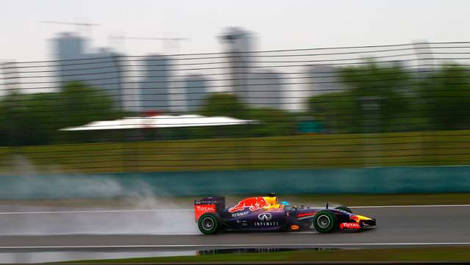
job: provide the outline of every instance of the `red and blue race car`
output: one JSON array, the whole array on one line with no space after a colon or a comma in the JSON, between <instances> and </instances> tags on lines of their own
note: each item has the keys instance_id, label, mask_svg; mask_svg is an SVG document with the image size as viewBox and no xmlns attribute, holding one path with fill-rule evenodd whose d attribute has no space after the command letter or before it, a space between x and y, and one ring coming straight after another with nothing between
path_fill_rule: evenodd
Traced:
<instances>
[{"instance_id":1,"label":"red and blue race car","mask_svg":"<svg viewBox=\"0 0 470 265\"><path fill-rule=\"evenodd\" d=\"M273 194L266 196L250 197L242 200L232 207L225 208L225 197L208 197L194 201L195 221L197 222L199 230L204 234L212 234L224 231L296 231L315 230L321 233L327 233L339 230L348 231L359 231L376 227L376 220L362 215L353 214L351 210L344 206L329 208L327 203L324 208L316 208L291 206L286 202L277 203L277 197Z\"/></svg>"}]
</instances>

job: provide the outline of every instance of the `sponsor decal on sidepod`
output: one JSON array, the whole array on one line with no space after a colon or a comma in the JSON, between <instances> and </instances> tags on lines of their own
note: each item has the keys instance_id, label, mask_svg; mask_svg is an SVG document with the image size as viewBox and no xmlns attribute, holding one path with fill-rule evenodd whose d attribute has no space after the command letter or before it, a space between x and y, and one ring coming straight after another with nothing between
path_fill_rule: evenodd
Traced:
<instances>
[{"instance_id":1,"label":"sponsor decal on sidepod","mask_svg":"<svg viewBox=\"0 0 470 265\"><path fill-rule=\"evenodd\" d=\"M258 215L258 220L263 221L270 221L272 219L272 215L269 213L262 213Z\"/></svg>"},{"instance_id":2,"label":"sponsor decal on sidepod","mask_svg":"<svg viewBox=\"0 0 470 265\"><path fill-rule=\"evenodd\" d=\"M253 212L259 210L268 205L267 201L262 197L251 197L253 198L248 198L241 201L236 205L232 207L228 210L230 213L235 213L235 212L243 210L245 207L249 207L249 210Z\"/></svg>"}]
</instances>

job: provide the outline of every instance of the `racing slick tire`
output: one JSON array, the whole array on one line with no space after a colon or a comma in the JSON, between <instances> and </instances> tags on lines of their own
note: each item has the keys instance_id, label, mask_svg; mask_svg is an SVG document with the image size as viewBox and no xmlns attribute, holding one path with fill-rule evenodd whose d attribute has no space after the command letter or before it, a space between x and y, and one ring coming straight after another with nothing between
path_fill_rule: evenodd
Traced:
<instances>
[{"instance_id":1,"label":"racing slick tire","mask_svg":"<svg viewBox=\"0 0 470 265\"><path fill-rule=\"evenodd\" d=\"M349 208L345 206L339 206L334 209L345 211L351 213L352 213L352 210Z\"/></svg>"},{"instance_id":2,"label":"racing slick tire","mask_svg":"<svg viewBox=\"0 0 470 265\"><path fill-rule=\"evenodd\" d=\"M220 217L215 213L206 213L202 215L201 215L199 219L198 220L198 227L201 233L208 235L217 233L220 229L221 225Z\"/></svg>"},{"instance_id":3,"label":"racing slick tire","mask_svg":"<svg viewBox=\"0 0 470 265\"><path fill-rule=\"evenodd\" d=\"M334 214L327 210L322 210L318 212L314 215L313 221L313 225L316 231L320 232L321 233L328 233L333 231L336 227L336 219Z\"/></svg>"}]
</instances>

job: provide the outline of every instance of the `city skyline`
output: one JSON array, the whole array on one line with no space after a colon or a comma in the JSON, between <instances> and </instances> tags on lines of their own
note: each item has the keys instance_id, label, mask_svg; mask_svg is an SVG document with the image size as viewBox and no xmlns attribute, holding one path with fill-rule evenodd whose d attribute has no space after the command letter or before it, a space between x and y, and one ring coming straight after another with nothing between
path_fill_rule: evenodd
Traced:
<instances>
[{"instance_id":1,"label":"city skyline","mask_svg":"<svg viewBox=\"0 0 470 265\"><path fill-rule=\"evenodd\" d=\"M185 84L185 77L197 75L209 77L210 82L201 82L207 87L195 92L204 95L215 92L232 92L243 102L255 107L268 107L289 110L306 110L306 98L330 92L338 92L347 89L338 76L339 71L342 67L361 64L367 62L366 58L378 58L375 63L394 64L407 64L407 67L421 67L416 72L422 72L424 65L429 64L431 56L422 57L421 53L430 51L426 43L417 44L401 44L398 49L393 46L344 48L346 53L334 48L326 49L297 49L281 51L257 51L257 36L247 29L232 27L222 31L216 36L223 53L177 54L150 53L144 56L136 56L114 53L110 49L91 46L92 41L72 33L61 33L55 40L63 38L62 45L51 45L58 62L50 61L39 62L56 68L52 76L26 76L23 84L21 75L16 78L6 78L5 87L9 86L26 93L50 92L50 89L60 89L62 83L79 79L103 90L112 96L116 105L128 110L168 112L195 111L190 106L187 88L195 86ZM90 60L94 61L77 63L74 59ZM419 59L410 64L408 62L417 56ZM48 83L53 85L36 86L40 83ZM8 66L14 70L15 62ZM112 73L101 72L105 68ZM165 61L165 65L161 66L161 61ZM402 52L404 49L413 53ZM440 49L438 44L434 49ZM19 67L19 72L25 67ZM365 48L371 49L361 52ZM72 61L59 61L63 59Z\"/></svg>"},{"instance_id":2,"label":"city skyline","mask_svg":"<svg viewBox=\"0 0 470 265\"><path fill-rule=\"evenodd\" d=\"M256 67L258 60L254 57L245 55L256 50L256 40L253 34L248 30L239 28L227 28L220 36L221 43L228 53L219 63L221 67L214 69L220 75L227 74L228 79L219 80L219 85L225 81L226 85L224 89L216 91L209 81L210 74L194 72L195 69L186 69L185 63L179 66L177 61L182 59L171 55L158 54L152 53L139 58L132 67L126 59L126 54L120 54L113 52L108 48L98 48L88 45L93 41L73 33L61 33L54 39L53 52L57 60L57 89L61 89L64 84L71 81L82 81L101 90L111 96L116 106L126 109L146 112L155 111L164 113L178 111L198 111L209 94L215 92L224 92L233 93L244 103L252 106L274 108L280 109L285 108L283 99L284 89L281 73L267 67ZM135 72L140 77L128 78L126 71L131 73ZM229 65L228 71L224 71L223 62ZM129 87L133 82L135 87Z\"/></svg>"}]
</instances>

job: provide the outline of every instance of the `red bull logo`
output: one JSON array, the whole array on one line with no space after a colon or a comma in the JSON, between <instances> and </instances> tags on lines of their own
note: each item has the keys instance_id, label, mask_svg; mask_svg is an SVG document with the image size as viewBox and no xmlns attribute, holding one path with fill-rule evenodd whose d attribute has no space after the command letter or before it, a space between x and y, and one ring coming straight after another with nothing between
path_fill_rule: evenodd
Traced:
<instances>
[{"instance_id":1,"label":"red bull logo","mask_svg":"<svg viewBox=\"0 0 470 265\"><path fill-rule=\"evenodd\" d=\"M241 201L237 204L228 210L231 214L232 213L244 210L248 206L250 211L256 211L263 208L264 207L269 206L268 202L262 197L251 197Z\"/></svg>"}]
</instances>

